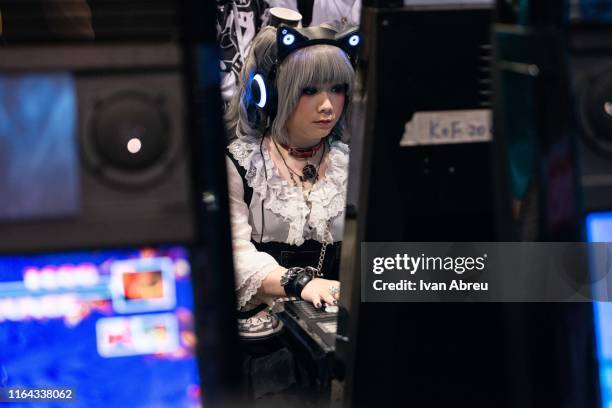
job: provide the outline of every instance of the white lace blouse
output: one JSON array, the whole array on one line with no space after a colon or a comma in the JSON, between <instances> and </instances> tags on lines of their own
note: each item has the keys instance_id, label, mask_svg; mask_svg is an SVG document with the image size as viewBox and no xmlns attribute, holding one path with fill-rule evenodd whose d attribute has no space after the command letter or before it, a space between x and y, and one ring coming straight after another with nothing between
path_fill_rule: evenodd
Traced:
<instances>
[{"instance_id":1,"label":"white lace blouse","mask_svg":"<svg viewBox=\"0 0 612 408\"><path fill-rule=\"evenodd\" d=\"M268 273L279 267L277 261L269 254L258 251L251 241L280 242L298 246L311 239L323 242L326 232L326 224L330 221L328 240L338 241L342 240L346 194L349 151L348 146L341 142L333 142L327 157L327 167L324 175L313 186L310 194L306 199L300 186L296 187L287 182L279 173L264 143L262 146L263 158L260 152L260 143L236 140L229 145L229 151L246 171L246 180L249 186L253 188L253 195L249 206L245 203L243 181L232 161L227 157L230 209L238 308L242 308L250 302ZM264 230L262 234L262 203L264 218ZM267 299L253 299L255 304Z\"/></svg>"}]
</instances>

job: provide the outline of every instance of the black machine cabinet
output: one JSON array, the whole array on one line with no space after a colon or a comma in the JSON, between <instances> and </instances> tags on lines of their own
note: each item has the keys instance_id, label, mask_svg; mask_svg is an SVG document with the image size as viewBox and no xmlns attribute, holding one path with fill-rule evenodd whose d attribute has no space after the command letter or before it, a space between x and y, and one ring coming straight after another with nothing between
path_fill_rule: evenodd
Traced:
<instances>
[{"instance_id":1,"label":"black machine cabinet","mask_svg":"<svg viewBox=\"0 0 612 408\"><path fill-rule=\"evenodd\" d=\"M162 1L151 1L146 11L139 2L125 2L114 9L102 1L49 2L1 0L0 4L4 25L0 64L0 72L7 78L18 78L23 75L63 75L71 85L69 92L75 100L73 110L63 112L66 138L74 138L74 143L66 144L65 149L76 149L76 163L73 176L77 183L74 208L59 215L36 214L17 217L0 217L0 233L7 239L0 240L0 252L36 250L56 250L169 242L190 242L196 236L194 198L197 194L190 183L191 160L187 118L188 102L184 49L179 40L188 29L181 27L182 8ZM47 209L65 192L59 184L54 195L43 197ZM133 153L128 152L128 141L138 142L139 150ZM57 154L45 160L50 164L64 157ZM10 174L0 169L4 181L11 183ZM28 182L29 173L24 172L22 183ZM37 101L30 100L33 109ZM42 199L31 193L32 199Z\"/></svg>"},{"instance_id":2,"label":"black machine cabinet","mask_svg":"<svg viewBox=\"0 0 612 408\"><path fill-rule=\"evenodd\" d=\"M495 94L498 102L495 107L496 151L496 173L500 182L496 189L499 207L498 239L505 241L583 241L581 218L582 214L578 178L577 132L574 101L567 62L566 34L560 23L563 19L543 18L558 15L547 11L559 10L560 4L551 4L535 13L533 20L521 24L505 22L495 26L496 68ZM569 406L598 407L597 372L593 327L593 306L589 303L530 303L504 305L505 337L507 341L508 403L512 406ZM514 201L514 214L508 207Z\"/></svg>"},{"instance_id":3,"label":"black machine cabinet","mask_svg":"<svg viewBox=\"0 0 612 408\"><path fill-rule=\"evenodd\" d=\"M364 25L373 35L368 36L368 88L377 90L369 93L365 149L370 156L368 172L372 181L369 200L361 202L360 208L366 206L368 213L393 213L394 223L382 223L370 216L365 227L368 240L404 241L469 240L486 240L493 236L489 175L490 123L486 117L491 106L491 87L490 70L491 50L489 29L492 9L483 7L461 9L424 7L381 10L367 9ZM475 120L464 114L477 111Z\"/></svg>"},{"instance_id":4,"label":"black machine cabinet","mask_svg":"<svg viewBox=\"0 0 612 408\"><path fill-rule=\"evenodd\" d=\"M498 168L507 164L507 158L494 141L513 134L512 130L528 130L534 135L535 173L543 199L534 204L541 220L536 227L541 240L579 240L579 201L575 193L574 149L571 143L573 127L569 81L564 81L562 38L547 19L558 19L562 2L528 2L539 14L531 22L548 26L518 48L498 40L492 48L493 8L466 4L380 9L364 8L363 27L366 31L367 107L361 193L356 215L347 218L342 259L343 294L349 288L350 295L341 299L336 352L345 363L344 406L479 407L579 406L596 407L597 400L591 305L428 303L414 304L360 303L360 242L495 241L501 237L515 241L514 231L500 235L511 218L511 188ZM525 88L511 88L515 97L509 105L494 94L496 119L506 113L522 120L496 122L493 142L454 123L453 111L491 109L493 67L496 74L506 68L517 69L532 77ZM445 112L424 125L418 125L417 112ZM422 137L404 144L405 134L420 128ZM452 135L460 139L467 134L474 139L433 144ZM499 1L510 8L515 12L519 2ZM477 115L467 121L480 128ZM515 27L511 29L511 38L521 30ZM541 67L540 73L530 68L532 64ZM493 56L504 60L493 65ZM546 65L558 65L558 72ZM447 134L440 132L445 122Z\"/></svg>"},{"instance_id":5,"label":"black machine cabinet","mask_svg":"<svg viewBox=\"0 0 612 408\"><path fill-rule=\"evenodd\" d=\"M180 50L172 46L131 46L122 44L111 47L72 46L8 48L1 50L7 58L0 63L5 73L16 74L25 68L31 73L55 71L71 72L74 78L77 106L79 205L73 214L56 218L16 220L4 223L0 227L4 237L11 237L0 243L0 251L20 251L36 248L40 250L54 250L72 247L83 247L189 241L193 239L195 233L191 187L189 183L189 164L188 147L183 136L186 132L184 83L180 71ZM134 165L125 145L130 138L139 138L146 161Z\"/></svg>"},{"instance_id":6,"label":"black machine cabinet","mask_svg":"<svg viewBox=\"0 0 612 408\"><path fill-rule=\"evenodd\" d=\"M69 93L75 102L60 129L74 144L78 205L69 215L10 219L0 216L0 253L104 249L178 243L188 246L194 279L195 322L198 336L197 349L205 406L232 406L240 403L241 387L239 344L235 323L235 303L224 149L226 142L218 75L218 48L215 42L214 3L198 1L170 2L163 0L122 2L99 0L59 2L0 0L4 28L0 44L0 77L6 81L28 75L47 76L60 75L70 83ZM7 178L3 166L8 153L0 148L0 192ZM131 139L137 139L140 156L130 150ZM72 121L75 125L72 132L64 131ZM45 157L49 161L62 159Z\"/></svg>"},{"instance_id":7,"label":"black machine cabinet","mask_svg":"<svg viewBox=\"0 0 612 408\"><path fill-rule=\"evenodd\" d=\"M334 374L335 354L335 339L337 323L337 313L314 308L313 304L299 300L284 303L284 310L278 315L285 325L285 329L288 334L287 339L296 359L307 377L310 385L311 397L318 404L324 404L329 402L332 378Z\"/></svg>"},{"instance_id":8,"label":"black machine cabinet","mask_svg":"<svg viewBox=\"0 0 612 408\"><path fill-rule=\"evenodd\" d=\"M497 23L494 27L495 48L494 83L496 102L494 119L496 136L495 165L498 181L498 239L504 241L583 241L582 209L579 184L578 145L578 130L571 72L568 62L567 9L562 1L527 1L513 8L503 1L498 1ZM599 407L597 368L593 324L593 305L589 303L530 303L504 305L505 337L508 341L507 361L509 406L568 406ZM511 213L506 205L520 203Z\"/></svg>"},{"instance_id":9,"label":"black machine cabinet","mask_svg":"<svg viewBox=\"0 0 612 408\"><path fill-rule=\"evenodd\" d=\"M482 407L503 406L503 375L499 369L503 339L498 307L494 305L460 304L422 304L360 303L359 242L494 241L494 215L490 181L491 44L490 35L493 11L489 5L460 6L418 6L386 9L364 8L363 25L368 40L365 51L367 102L360 197L356 214L347 218L341 269L343 292L338 329L337 350L339 358L345 362L344 406Z\"/></svg>"}]
</instances>

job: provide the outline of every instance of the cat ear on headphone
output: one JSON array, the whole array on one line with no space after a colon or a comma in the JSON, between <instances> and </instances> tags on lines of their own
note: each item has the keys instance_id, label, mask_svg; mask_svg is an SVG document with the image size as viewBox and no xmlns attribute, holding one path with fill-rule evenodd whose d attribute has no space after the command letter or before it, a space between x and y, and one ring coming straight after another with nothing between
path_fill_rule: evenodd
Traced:
<instances>
[{"instance_id":1,"label":"cat ear on headphone","mask_svg":"<svg viewBox=\"0 0 612 408\"><path fill-rule=\"evenodd\" d=\"M340 47L346 52L350 59L352 64L355 65L357 60L359 49L361 45L362 41L362 37L360 33L357 28L354 28L337 34L335 39Z\"/></svg>"},{"instance_id":2,"label":"cat ear on headphone","mask_svg":"<svg viewBox=\"0 0 612 408\"><path fill-rule=\"evenodd\" d=\"M303 42L308 41L308 38L297 31L291 27L283 25L277 29L277 55L278 61L282 61L285 57L296 49L300 47Z\"/></svg>"}]
</instances>

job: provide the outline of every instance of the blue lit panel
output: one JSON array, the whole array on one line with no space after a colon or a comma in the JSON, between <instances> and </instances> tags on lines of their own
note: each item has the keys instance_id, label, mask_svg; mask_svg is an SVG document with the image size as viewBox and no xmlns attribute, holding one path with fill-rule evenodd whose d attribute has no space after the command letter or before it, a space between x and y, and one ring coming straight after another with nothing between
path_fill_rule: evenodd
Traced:
<instances>
[{"instance_id":1,"label":"blue lit panel","mask_svg":"<svg viewBox=\"0 0 612 408\"><path fill-rule=\"evenodd\" d=\"M577 0L578 2L580 14L582 19L587 21L604 22L612 22L612 0Z\"/></svg>"},{"instance_id":2,"label":"blue lit panel","mask_svg":"<svg viewBox=\"0 0 612 408\"><path fill-rule=\"evenodd\" d=\"M596 334L599 363L602 403L604 408L612 408L612 302L594 302L594 313ZM588 242L612 242L612 212L590 213L586 220Z\"/></svg>"},{"instance_id":3,"label":"blue lit panel","mask_svg":"<svg viewBox=\"0 0 612 408\"><path fill-rule=\"evenodd\" d=\"M12 257L0 257L0 387L74 387L77 401L71 407L103 408L118 407L199 407L200 390L197 366L194 354L195 341L191 274L187 251L182 247L166 247L153 249L100 251Z\"/></svg>"},{"instance_id":4,"label":"blue lit panel","mask_svg":"<svg viewBox=\"0 0 612 408\"><path fill-rule=\"evenodd\" d=\"M50 74L0 74L0 221L64 217L76 215L79 209L79 188L77 142L77 105L74 79L68 73L54 73Z\"/></svg>"}]
</instances>

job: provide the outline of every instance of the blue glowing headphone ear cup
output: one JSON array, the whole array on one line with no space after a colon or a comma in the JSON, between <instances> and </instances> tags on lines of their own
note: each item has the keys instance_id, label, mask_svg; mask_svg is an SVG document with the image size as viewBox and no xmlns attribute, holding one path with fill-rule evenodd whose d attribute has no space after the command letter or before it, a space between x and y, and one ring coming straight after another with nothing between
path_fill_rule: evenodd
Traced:
<instances>
[{"instance_id":1,"label":"blue glowing headphone ear cup","mask_svg":"<svg viewBox=\"0 0 612 408\"><path fill-rule=\"evenodd\" d=\"M251 79L250 88L251 96L252 100L251 104L253 108L262 112L270 116L274 116L276 109L276 98L274 86L269 79L266 74L260 72L256 72Z\"/></svg>"},{"instance_id":2,"label":"blue glowing headphone ear cup","mask_svg":"<svg viewBox=\"0 0 612 408\"><path fill-rule=\"evenodd\" d=\"M251 89L254 103L260 108L265 109L268 102L268 92L266 82L261 74L259 73L254 75L251 86Z\"/></svg>"}]
</instances>

